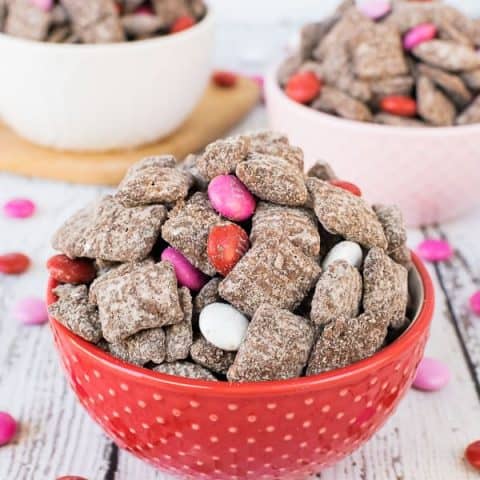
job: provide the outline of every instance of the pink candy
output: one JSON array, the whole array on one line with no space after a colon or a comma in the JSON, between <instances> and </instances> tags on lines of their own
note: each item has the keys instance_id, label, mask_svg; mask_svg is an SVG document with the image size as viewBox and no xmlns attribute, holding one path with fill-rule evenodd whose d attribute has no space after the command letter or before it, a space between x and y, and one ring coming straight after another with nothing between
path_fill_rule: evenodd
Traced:
<instances>
[{"instance_id":1,"label":"pink candy","mask_svg":"<svg viewBox=\"0 0 480 480\"><path fill-rule=\"evenodd\" d=\"M50 11L53 7L54 0L31 0L32 5L33 4L44 11Z\"/></svg>"},{"instance_id":2,"label":"pink candy","mask_svg":"<svg viewBox=\"0 0 480 480\"><path fill-rule=\"evenodd\" d=\"M208 196L211 204L215 210L223 216L234 221L244 221L250 218L254 213L256 206L256 202L253 196L242 182L236 177L232 175L221 175L214 178L210 183L208 187Z\"/></svg>"},{"instance_id":3,"label":"pink candy","mask_svg":"<svg viewBox=\"0 0 480 480\"><path fill-rule=\"evenodd\" d=\"M17 429L17 423L13 417L9 414L5 412L0 412L0 446L6 445L12 440L16 433Z\"/></svg>"},{"instance_id":4,"label":"pink candy","mask_svg":"<svg viewBox=\"0 0 480 480\"><path fill-rule=\"evenodd\" d=\"M473 313L480 315L480 290L478 290L470 297L469 301L470 307Z\"/></svg>"},{"instance_id":5,"label":"pink candy","mask_svg":"<svg viewBox=\"0 0 480 480\"><path fill-rule=\"evenodd\" d=\"M17 320L26 325L40 325L46 323L48 320L48 313L46 305L44 301L38 298L32 297L28 297L19 301L13 308L12 314Z\"/></svg>"},{"instance_id":6,"label":"pink candy","mask_svg":"<svg viewBox=\"0 0 480 480\"><path fill-rule=\"evenodd\" d=\"M161 259L169 262L173 265L178 282L182 286L184 286L194 291L200 290L208 281L209 277L202 272L193 265L191 263L181 252L172 247L168 247L161 253Z\"/></svg>"},{"instance_id":7,"label":"pink candy","mask_svg":"<svg viewBox=\"0 0 480 480\"><path fill-rule=\"evenodd\" d=\"M420 363L417 370L416 376L413 383L413 388L424 391L436 391L441 389L447 385L450 379L450 372L447 366L441 362L432 358L424 357Z\"/></svg>"},{"instance_id":8,"label":"pink candy","mask_svg":"<svg viewBox=\"0 0 480 480\"><path fill-rule=\"evenodd\" d=\"M30 200L22 198L16 198L18 199L13 199L4 204L3 209L4 213L7 217L14 218L26 218L32 216L36 208L34 203Z\"/></svg>"},{"instance_id":9,"label":"pink candy","mask_svg":"<svg viewBox=\"0 0 480 480\"><path fill-rule=\"evenodd\" d=\"M403 39L403 45L405 50L411 50L420 44L424 42L429 41L435 38L437 33L436 25L429 23L424 23L416 26L409 30L405 35Z\"/></svg>"},{"instance_id":10,"label":"pink candy","mask_svg":"<svg viewBox=\"0 0 480 480\"><path fill-rule=\"evenodd\" d=\"M388 0L372 0L368 1L365 1L359 4L358 8L364 15L373 20L377 20L383 17L388 14L391 10L391 2Z\"/></svg>"},{"instance_id":11,"label":"pink candy","mask_svg":"<svg viewBox=\"0 0 480 480\"><path fill-rule=\"evenodd\" d=\"M434 262L449 260L453 255L453 249L451 245L446 241L439 239L427 239L420 243L417 248L417 252L421 258L427 261Z\"/></svg>"}]
</instances>

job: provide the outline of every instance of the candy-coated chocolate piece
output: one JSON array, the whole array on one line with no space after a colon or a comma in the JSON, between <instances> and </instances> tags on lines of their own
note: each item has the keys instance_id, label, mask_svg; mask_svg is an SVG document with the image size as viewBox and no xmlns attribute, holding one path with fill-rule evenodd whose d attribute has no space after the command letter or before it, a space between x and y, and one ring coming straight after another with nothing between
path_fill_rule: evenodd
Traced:
<instances>
[{"instance_id":1,"label":"candy-coated chocolate piece","mask_svg":"<svg viewBox=\"0 0 480 480\"><path fill-rule=\"evenodd\" d=\"M182 286L184 286L194 291L199 291L208 281L210 278L198 269L178 250L172 247L168 247L161 253L161 259L169 262L173 265L178 282Z\"/></svg>"},{"instance_id":2,"label":"candy-coated chocolate piece","mask_svg":"<svg viewBox=\"0 0 480 480\"><path fill-rule=\"evenodd\" d=\"M334 179L329 181L329 183L333 185L343 189L359 197L363 196L362 195L360 188L356 185L350 182L342 180Z\"/></svg>"},{"instance_id":3,"label":"candy-coated chocolate piece","mask_svg":"<svg viewBox=\"0 0 480 480\"><path fill-rule=\"evenodd\" d=\"M322 85L317 76L312 71L304 71L306 72L301 72L294 75L288 80L285 90L288 97L299 103L309 103L319 95Z\"/></svg>"},{"instance_id":4,"label":"candy-coated chocolate piece","mask_svg":"<svg viewBox=\"0 0 480 480\"><path fill-rule=\"evenodd\" d=\"M357 243L350 241L342 241L335 245L329 252L324 259L322 263L322 270L325 271L329 265L336 261L340 260L344 260L352 266L356 268L360 268L363 260L363 253L361 247Z\"/></svg>"},{"instance_id":5,"label":"candy-coated chocolate piece","mask_svg":"<svg viewBox=\"0 0 480 480\"><path fill-rule=\"evenodd\" d=\"M9 274L19 274L24 272L28 269L30 265L30 261L29 257L21 253L14 252L16 253L11 253L0 255L0 273Z\"/></svg>"},{"instance_id":6,"label":"candy-coated chocolate piece","mask_svg":"<svg viewBox=\"0 0 480 480\"><path fill-rule=\"evenodd\" d=\"M209 234L207 245L207 253L210 261L218 273L225 276L230 272L247 251L249 247L249 241L248 234L242 228L235 224L230 224L226 225L218 225L212 228Z\"/></svg>"},{"instance_id":7,"label":"candy-coated chocolate piece","mask_svg":"<svg viewBox=\"0 0 480 480\"><path fill-rule=\"evenodd\" d=\"M247 220L253 215L256 206L256 202L254 197L243 183L235 175L219 175L212 180L208 187L208 196L211 204L215 210L223 216L231 220L241 222Z\"/></svg>"},{"instance_id":8,"label":"candy-coated chocolate piece","mask_svg":"<svg viewBox=\"0 0 480 480\"><path fill-rule=\"evenodd\" d=\"M213 82L218 86L227 88L235 86L237 82L237 76L235 73L227 71L220 70L214 72L212 76Z\"/></svg>"},{"instance_id":9,"label":"candy-coated chocolate piece","mask_svg":"<svg viewBox=\"0 0 480 480\"><path fill-rule=\"evenodd\" d=\"M470 297L469 301L470 307L472 311L473 312L478 315L480 315L480 290L478 290Z\"/></svg>"},{"instance_id":10,"label":"candy-coated chocolate piece","mask_svg":"<svg viewBox=\"0 0 480 480\"><path fill-rule=\"evenodd\" d=\"M424 391L437 391L445 387L448 383L450 379L450 372L448 368L444 363L432 358L424 357L420 363L417 370L416 376L413 383L413 388Z\"/></svg>"},{"instance_id":11,"label":"candy-coated chocolate piece","mask_svg":"<svg viewBox=\"0 0 480 480\"><path fill-rule=\"evenodd\" d=\"M170 33L177 33L188 29L192 27L196 22L194 18L188 15L184 15L184 16L179 17L173 24L170 29Z\"/></svg>"},{"instance_id":12,"label":"candy-coated chocolate piece","mask_svg":"<svg viewBox=\"0 0 480 480\"><path fill-rule=\"evenodd\" d=\"M472 467L478 470L480 470L480 440L478 440L470 444L465 451L465 457Z\"/></svg>"},{"instance_id":13,"label":"candy-coated chocolate piece","mask_svg":"<svg viewBox=\"0 0 480 480\"><path fill-rule=\"evenodd\" d=\"M31 200L23 198L16 198L8 201L3 207L4 214L8 217L13 218L27 218L33 215L36 209L35 204Z\"/></svg>"},{"instance_id":14,"label":"candy-coated chocolate piece","mask_svg":"<svg viewBox=\"0 0 480 480\"><path fill-rule=\"evenodd\" d=\"M12 314L17 320L26 325L40 325L46 323L48 320L48 311L45 302L41 299L34 297L29 297L22 299L15 304L13 308Z\"/></svg>"},{"instance_id":15,"label":"candy-coated chocolate piece","mask_svg":"<svg viewBox=\"0 0 480 480\"><path fill-rule=\"evenodd\" d=\"M377 20L382 18L388 14L391 10L391 4L390 0L370 0L366 1L359 2L358 8L364 15L373 20Z\"/></svg>"},{"instance_id":16,"label":"candy-coated chocolate piece","mask_svg":"<svg viewBox=\"0 0 480 480\"><path fill-rule=\"evenodd\" d=\"M452 247L447 241L439 239L426 239L419 244L417 248L417 252L421 258L427 261L433 262L444 261L448 260L453 257L454 252Z\"/></svg>"},{"instance_id":17,"label":"candy-coated chocolate piece","mask_svg":"<svg viewBox=\"0 0 480 480\"><path fill-rule=\"evenodd\" d=\"M229 304L219 303L213 303L208 305L201 311L199 319L199 328L206 340L216 347L226 351L237 351L245 336L249 323L247 318L240 312Z\"/></svg>"},{"instance_id":18,"label":"candy-coated chocolate piece","mask_svg":"<svg viewBox=\"0 0 480 480\"><path fill-rule=\"evenodd\" d=\"M53 8L54 0L30 0L32 3L44 11L49 11Z\"/></svg>"},{"instance_id":19,"label":"candy-coated chocolate piece","mask_svg":"<svg viewBox=\"0 0 480 480\"><path fill-rule=\"evenodd\" d=\"M415 117L417 110L417 105L415 100L407 96L395 95L385 97L381 100L380 105L381 110L387 113L398 116L405 117Z\"/></svg>"},{"instance_id":20,"label":"candy-coated chocolate piece","mask_svg":"<svg viewBox=\"0 0 480 480\"><path fill-rule=\"evenodd\" d=\"M429 41L435 38L437 34L437 29L435 25L431 23L424 23L416 26L407 31L403 39L403 46L405 50L411 50L420 44L424 42Z\"/></svg>"},{"instance_id":21,"label":"candy-coated chocolate piece","mask_svg":"<svg viewBox=\"0 0 480 480\"><path fill-rule=\"evenodd\" d=\"M63 254L59 254L51 257L47 262L47 268L51 276L56 280L63 283L79 284L91 282L96 276L96 270L92 261L88 259L72 259Z\"/></svg>"},{"instance_id":22,"label":"candy-coated chocolate piece","mask_svg":"<svg viewBox=\"0 0 480 480\"><path fill-rule=\"evenodd\" d=\"M0 446L6 445L12 440L15 435L17 431L17 422L9 413L0 411Z\"/></svg>"}]
</instances>

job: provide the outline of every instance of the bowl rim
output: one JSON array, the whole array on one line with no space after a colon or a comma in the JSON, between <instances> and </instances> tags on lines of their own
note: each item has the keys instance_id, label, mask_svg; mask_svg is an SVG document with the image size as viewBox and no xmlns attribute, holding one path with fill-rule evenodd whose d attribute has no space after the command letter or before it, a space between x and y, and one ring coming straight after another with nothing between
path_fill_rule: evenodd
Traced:
<instances>
[{"instance_id":1,"label":"bowl rim","mask_svg":"<svg viewBox=\"0 0 480 480\"><path fill-rule=\"evenodd\" d=\"M377 135L396 134L399 136L435 137L447 135L462 135L470 133L480 134L480 123L476 124L441 127L428 126L423 128L411 127L394 126L365 122L358 121L342 118L316 110L310 107L294 101L287 96L280 87L277 80L277 72L280 65L278 62L267 70L265 85L266 105L268 110L270 104L274 101L280 102L294 114L303 116L306 122L310 122L313 124L319 120L325 123L330 123L332 127L355 130L365 135L379 134Z\"/></svg>"},{"instance_id":2,"label":"bowl rim","mask_svg":"<svg viewBox=\"0 0 480 480\"><path fill-rule=\"evenodd\" d=\"M321 387L330 387L353 381L363 376L368 372L372 372L377 370L417 342L424 332L428 330L433 316L435 299L433 283L425 266L418 256L412 252L412 258L414 266L418 273L424 291L423 302L419 309L417 317L406 331L400 337L377 353L370 357L345 367L316 375L285 380L237 383L219 382L191 379L161 373L123 362L76 335L62 325L49 314L51 328L66 338L85 354L110 368L118 371L119 375L126 376L132 376L155 387L188 394L203 394L213 396L235 397L256 395L289 394L304 392ZM56 299L53 289L58 285L57 281L49 276L46 293L47 305L53 303Z\"/></svg>"},{"instance_id":3,"label":"bowl rim","mask_svg":"<svg viewBox=\"0 0 480 480\"><path fill-rule=\"evenodd\" d=\"M41 50L50 50L57 53L61 51L70 53L75 52L102 52L109 53L123 49L140 49L146 47L154 47L160 44L167 46L174 42L181 40L186 41L207 29L211 28L215 20L215 13L211 6L208 5L206 14L201 20L191 27L185 30L171 34L157 36L141 40L106 43L101 43L97 44L93 43L84 44L60 43L52 43L44 41L33 40L15 36L0 32L0 42L21 47L30 47Z\"/></svg>"}]
</instances>

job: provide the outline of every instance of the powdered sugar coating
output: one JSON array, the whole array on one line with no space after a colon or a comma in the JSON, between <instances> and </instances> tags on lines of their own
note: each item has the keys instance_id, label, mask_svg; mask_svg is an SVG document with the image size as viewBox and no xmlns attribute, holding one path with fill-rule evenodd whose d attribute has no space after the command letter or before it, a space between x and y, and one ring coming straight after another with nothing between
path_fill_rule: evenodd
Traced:
<instances>
[{"instance_id":1,"label":"powdered sugar coating","mask_svg":"<svg viewBox=\"0 0 480 480\"><path fill-rule=\"evenodd\" d=\"M195 314L199 314L204 307L212 303L218 302L220 300L220 296L218 291L218 287L222 279L215 277L210 280L199 292L195 297L193 303L193 310Z\"/></svg>"},{"instance_id":2,"label":"powdered sugar coating","mask_svg":"<svg viewBox=\"0 0 480 480\"><path fill-rule=\"evenodd\" d=\"M226 351L216 347L207 341L201 334L193 343L190 349L190 356L194 362L214 372L222 374L226 374L229 368L232 364L236 356L236 352Z\"/></svg>"},{"instance_id":3,"label":"powdered sugar coating","mask_svg":"<svg viewBox=\"0 0 480 480\"><path fill-rule=\"evenodd\" d=\"M317 160L307 172L307 177L314 177L326 181L338 179L333 169L330 164L321 160Z\"/></svg>"},{"instance_id":4,"label":"powdered sugar coating","mask_svg":"<svg viewBox=\"0 0 480 480\"><path fill-rule=\"evenodd\" d=\"M227 372L227 378L231 381L245 382L250 381L278 380L298 377L307 363L308 357L314 341L314 331L308 321L285 310L263 303L256 311L248 328L246 336L238 352L234 362Z\"/></svg>"},{"instance_id":5,"label":"powdered sugar coating","mask_svg":"<svg viewBox=\"0 0 480 480\"><path fill-rule=\"evenodd\" d=\"M358 270L347 262L343 260L337 260L328 266L327 270L322 273L317 283L312 302L310 318L316 325L324 325L343 317L348 318L356 317L359 313L361 304L362 294L362 279Z\"/></svg>"},{"instance_id":6,"label":"powdered sugar coating","mask_svg":"<svg viewBox=\"0 0 480 480\"><path fill-rule=\"evenodd\" d=\"M420 76L417 81L417 107L418 113L423 119L432 124L438 126L449 126L454 124L456 112L455 107L451 101L438 89L435 86L431 80L424 76Z\"/></svg>"},{"instance_id":7,"label":"powdered sugar coating","mask_svg":"<svg viewBox=\"0 0 480 480\"><path fill-rule=\"evenodd\" d=\"M184 377L189 378L212 381L218 381L207 369L199 365L190 362L184 361L175 361L177 362L164 363L153 368L154 371L171 375Z\"/></svg>"},{"instance_id":8,"label":"powdered sugar coating","mask_svg":"<svg viewBox=\"0 0 480 480\"><path fill-rule=\"evenodd\" d=\"M183 313L183 320L179 323L165 327L166 341L166 361L171 362L177 360L182 360L188 357L193 340L192 317L192 298L189 289L185 287L179 289L179 297L180 303Z\"/></svg>"},{"instance_id":9,"label":"powdered sugar coating","mask_svg":"<svg viewBox=\"0 0 480 480\"><path fill-rule=\"evenodd\" d=\"M476 123L480 122L480 96L478 96L472 103L469 107L464 110L457 118L457 125L464 125Z\"/></svg>"}]
</instances>

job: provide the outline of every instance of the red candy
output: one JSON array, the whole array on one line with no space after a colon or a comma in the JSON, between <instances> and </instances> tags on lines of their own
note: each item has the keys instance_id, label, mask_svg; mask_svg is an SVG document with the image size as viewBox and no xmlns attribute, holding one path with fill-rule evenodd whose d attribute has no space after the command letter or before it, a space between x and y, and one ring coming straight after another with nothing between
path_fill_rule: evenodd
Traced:
<instances>
[{"instance_id":1,"label":"red candy","mask_svg":"<svg viewBox=\"0 0 480 480\"><path fill-rule=\"evenodd\" d=\"M10 253L8 254L0 255L0 273L9 274L20 274L24 272L29 268L30 264L30 259L25 255L21 253Z\"/></svg>"},{"instance_id":2,"label":"red candy","mask_svg":"<svg viewBox=\"0 0 480 480\"><path fill-rule=\"evenodd\" d=\"M192 27L196 22L194 18L190 16L186 15L178 18L173 24L170 29L170 33L177 33L188 29Z\"/></svg>"},{"instance_id":3,"label":"red candy","mask_svg":"<svg viewBox=\"0 0 480 480\"><path fill-rule=\"evenodd\" d=\"M340 180L330 180L330 182L329 183L335 186L343 189L361 198L362 194L362 193L360 189L354 184L346 181Z\"/></svg>"},{"instance_id":4,"label":"red candy","mask_svg":"<svg viewBox=\"0 0 480 480\"><path fill-rule=\"evenodd\" d=\"M291 77L287 83L285 91L288 97L297 102L302 103L309 103L320 93L322 85L319 79L313 72L306 71L295 74Z\"/></svg>"},{"instance_id":5,"label":"red candy","mask_svg":"<svg viewBox=\"0 0 480 480\"><path fill-rule=\"evenodd\" d=\"M465 452L465 457L472 467L478 470L480 470L480 440L472 443L468 446Z\"/></svg>"},{"instance_id":6,"label":"red candy","mask_svg":"<svg viewBox=\"0 0 480 480\"><path fill-rule=\"evenodd\" d=\"M385 97L381 100L380 107L382 111L395 115L405 117L412 117L416 115L417 109L416 101L410 97L404 96L397 96L393 95Z\"/></svg>"},{"instance_id":7,"label":"red candy","mask_svg":"<svg viewBox=\"0 0 480 480\"><path fill-rule=\"evenodd\" d=\"M235 73L227 71L222 71L220 70L213 73L212 77L213 81L217 86L227 88L232 87L236 84L237 80L237 76Z\"/></svg>"},{"instance_id":8,"label":"red candy","mask_svg":"<svg viewBox=\"0 0 480 480\"><path fill-rule=\"evenodd\" d=\"M51 276L56 280L62 283L82 284L91 282L96 276L96 270L91 260L85 259L71 259L64 255L59 254L50 258L47 263L47 268Z\"/></svg>"},{"instance_id":9,"label":"red candy","mask_svg":"<svg viewBox=\"0 0 480 480\"><path fill-rule=\"evenodd\" d=\"M214 267L221 275L226 276L234 267L246 252L249 247L249 239L247 234L242 228L235 224L227 224L213 227L210 232L207 243L207 253L210 261Z\"/></svg>"}]
</instances>

